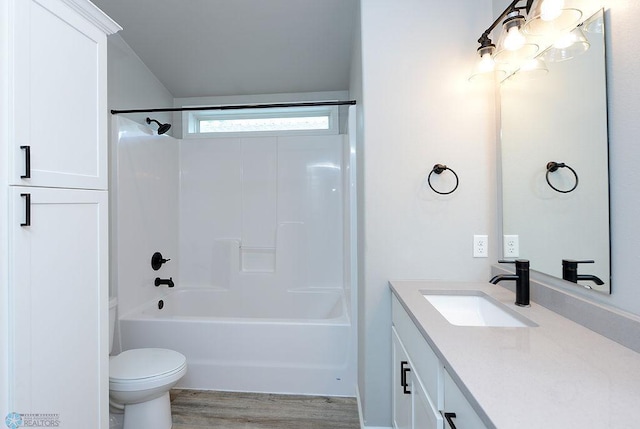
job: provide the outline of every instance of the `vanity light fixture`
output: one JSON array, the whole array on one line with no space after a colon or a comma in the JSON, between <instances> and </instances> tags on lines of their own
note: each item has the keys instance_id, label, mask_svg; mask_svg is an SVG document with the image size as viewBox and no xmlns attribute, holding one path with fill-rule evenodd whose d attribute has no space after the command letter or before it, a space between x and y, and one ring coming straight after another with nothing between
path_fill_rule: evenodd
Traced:
<instances>
[{"instance_id":1,"label":"vanity light fixture","mask_svg":"<svg viewBox=\"0 0 640 429\"><path fill-rule=\"evenodd\" d=\"M544 61L555 62L571 59L589 49L590 45L583 31L582 24L576 27L583 15L582 11L569 2L568 7L564 0L513 0L487 30L478 38L480 60L469 79L471 81L483 79L502 79L506 75L522 74L517 79L531 79L543 76L549 72ZM491 41L490 33L501 23L503 28L496 47ZM553 44L540 55L540 46L546 47ZM596 23L593 30L598 31Z\"/></svg>"},{"instance_id":2,"label":"vanity light fixture","mask_svg":"<svg viewBox=\"0 0 640 429\"><path fill-rule=\"evenodd\" d=\"M524 23L524 16L519 12L524 9L527 13L534 0L513 0L487 30L485 30L478 40L480 46L477 51L480 57L479 61L475 67L473 72L469 79L470 81L485 80L493 80L496 78L502 78L506 73L504 64L510 61L510 58L521 56L526 58L526 52L522 52L518 55L518 51L526 51L531 49L528 45L526 38L521 29ZM490 37L491 33L499 23L503 23L504 34L500 37L498 52ZM535 49L530 58L537 52L539 46L535 45ZM499 58L502 65L497 67L495 63ZM520 2L524 2L525 6L517 6ZM505 48L505 40L507 44Z\"/></svg>"},{"instance_id":3,"label":"vanity light fixture","mask_svg":"<svg viewBox=\"0 0 640 429\"><path fill-rule=\"evenodd\" d=\"M582 11L574 7L566 7L565 0L534 0L528 13L527 21L524 27L525 32L532 35L546 35L565 31L576 25L580 20L582 16Z\"/></svg>"},{"instance_id":4,"label":"vanity light fixture","mask_svg":"<svg viewBox=\"0 0 640 429\"><path fill-rule=\"evenodd\" d=\"M585 22L583 26L585 32L593 34L604 34L604 22L603 17L596 13L596 16Z\"/></svg>"},{"instance_id":5,"label":"vanity light fixture","mask_svg":"<svg viewBox=\"0 0 640 429\"><path fill-rule=\"evenodd\" d=\"M517 64L534 58L539 49L538 45L530 42L522 31L525 21L524 16L520 14L519 9L515 8L508 12L506 18L503 23L503 30L499 39L495 56L495 61L500 63Z\"/></svg>"},{"instance_id":6,"label":"vanity light fixture","mask_svg":"<svg viewBox=\"0 0 640 429\"><path fill-rule=\"evenodd\" d=\"M539 57L534 59L524 62L517 72L510 76L509 78L519 81L538 79L546 75L549 71L545 62L542 58Z\"/></svg>"},{"instance_id":7,"label":"vanity light fixture","mask_svg":"<svg viewBox=\"0 0 640 429\"><path fill-rule=\"evenodd\" d=\"M496 77L501 78L505 76L506 74L505 70L497 68L493 55L494 55L496 47L486 35L482 35L484 39L478 40L481 44L477 51L481 58L476 65L468 81L474 81L489 80L493 81Z\"/></svg>"},{"instance_id":8,"label":"vanity light fixture","mask_svg":"<svg viewBox=\"0 0 640 429\"><path fill-rule=\"evenodd\" d=\"M553 45L545 52L544 57L547 61L554 62L558 62L571 59L585 52L589 49L590 45L580 25L573 30L559 37Z\"/></svg>"}]
</instances>

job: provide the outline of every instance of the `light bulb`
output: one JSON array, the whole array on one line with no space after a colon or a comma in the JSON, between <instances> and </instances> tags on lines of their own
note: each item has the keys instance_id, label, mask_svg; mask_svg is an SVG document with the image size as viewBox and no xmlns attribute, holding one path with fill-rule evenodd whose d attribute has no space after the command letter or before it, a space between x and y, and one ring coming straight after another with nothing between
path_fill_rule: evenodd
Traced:
<instances>
[{"instance_id":1,"label":"light bulb","mask_svg":"<svg viewBox=\"0 0 640 429\"><path fill-rule=\"evenodd\" d=\"M483 54L479 63L477 67L477 72L480 73L487 73L493 71L495 68L495 63L491 54L490 53L487 53Z\"/></svg>"},{"instance_id":2,"label":"light bulb","mask_svg":"<svg viewBox=\"0 0 640 429\"><path fill-rule=\"evenodd\" d=\"M540 12L540 18L545 21L552 21L558 18L562 14L562 10L564 7L564 0L544 0L541 5Z\"/></svg>"},{"instance_id":3,"label":"light bulb","mask_svg":"<svg viewBox=\"0 0 640 429\"><path fill-rule=\"evenodd\" d=\"M504 48L511 51L515 51L521 48L525 43L525 38L523 34L519 30L518 26L514 26L509 29L507 35L504 40Z\"/></svg>"}]
</instances>

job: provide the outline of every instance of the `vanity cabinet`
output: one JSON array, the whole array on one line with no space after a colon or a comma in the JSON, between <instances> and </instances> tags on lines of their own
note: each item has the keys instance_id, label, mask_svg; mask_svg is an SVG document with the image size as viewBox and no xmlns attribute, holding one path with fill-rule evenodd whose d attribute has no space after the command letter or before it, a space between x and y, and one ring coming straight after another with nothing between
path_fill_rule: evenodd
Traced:
<instances>
[{"instance_id":1,"label":"vanity cabinet","mask_svg":"<svg viewBox=\"0 0 640 429\"><path fill-rule=\"evenodd\" d=\"M0 136L0 211L6 215L0 218L0 415L21 414L26 426L81 428L108 428L108 286L107 95L107 37L121 28L87 0L0 0Z\"/></svg>"},{"instance_id":2,"label":"vanity cabinet","mask_svg":"<svg viewBox=\"0 0 640 429\"><path fill-rule=\"evenodd\" d=\"M410 429L414 428L429 429L442 429L442 417L436 409L431 398L419 377L415 372L413 363L396 331L392 328L393 369L393 428L398 429Z\"/></svg>"},{"instance_id":3,"label":"vanity cabinet","mask_svg":"<svg viewBox=\"0 0 640 429\"><path fill-rule=\"evenodd\" d=\"M392 417L394 429L408 428L415 429L482 429L487 428L449 374L446 368L429 345L395 296L392 297L392 305L393 395ZM447 420L451 421L452 425Z\"/></svg>"}]
</instances>

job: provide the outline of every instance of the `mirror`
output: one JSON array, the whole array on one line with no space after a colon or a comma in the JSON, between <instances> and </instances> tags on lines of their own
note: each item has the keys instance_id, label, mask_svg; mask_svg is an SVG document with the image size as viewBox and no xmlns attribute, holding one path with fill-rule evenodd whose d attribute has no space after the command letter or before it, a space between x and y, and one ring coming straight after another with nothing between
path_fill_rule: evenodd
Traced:
<instances>
[{"instance_id":1,"label":"mirror","mask_svg":"<svg viewBox=\"0 0 640 429\"><path fill-rule=\"evenodd\" d=\"M608 144L604 28L603 11L601 10L580 25L590 45L588 50L572 59L558 62L547 62L548 73L534 80L525 80L515 74L500 84L501 112L501 142L503 234L516 236L519 243L518 257L530 260L532 269L563 279L563 259L594 262L577 264L577 285L610 294ZM566 263L565 278L575 272L576 264ZM504 254L510 260L514 255Z\"/></svg>"}]
</instances>

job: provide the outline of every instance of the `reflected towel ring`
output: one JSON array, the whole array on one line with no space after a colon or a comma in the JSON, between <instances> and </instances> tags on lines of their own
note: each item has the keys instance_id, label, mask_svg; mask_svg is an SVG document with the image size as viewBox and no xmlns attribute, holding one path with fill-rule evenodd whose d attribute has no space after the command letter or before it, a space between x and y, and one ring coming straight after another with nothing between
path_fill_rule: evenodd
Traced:
<instances>
[{"instance_id":1,"label":"reflected towel ring","mask_svg":"<svg viewBox=\"0 0 640 429\"><path fill-rule=\"evenodd\" d=\"M428 176L428 182L429 186L432 190L438 194L443 195L447 195L453 193L457 188L459 184L459 180L458 176L455 171L445 165L441 164L436 164L431 171ZM456 182L454 187L451 191L445 192L441 192L437 190L432 186L431 181L431 177L433 173L440 174L446 170L449 170L455 176Z\"/></svg>"},{"instance_id":2,"label":"reflected towel ring","mask_svg":"<svg viewBox=\"0 0 640 429\"><path fill-rule=\"evenodd\" d=\"M556 191L560 193L569 193L576 189L578 185L579 181L578 175L574 169L564 163L560 163L551 161L547 163L546 181L551 188ZM573 174L575 178L575 184L571 189L567 190L562 190L558 189L552 185L549 179L549 174L556 171L560 168L565 168L565 167L569 169Z\"/></svg>"}]
</instances>

